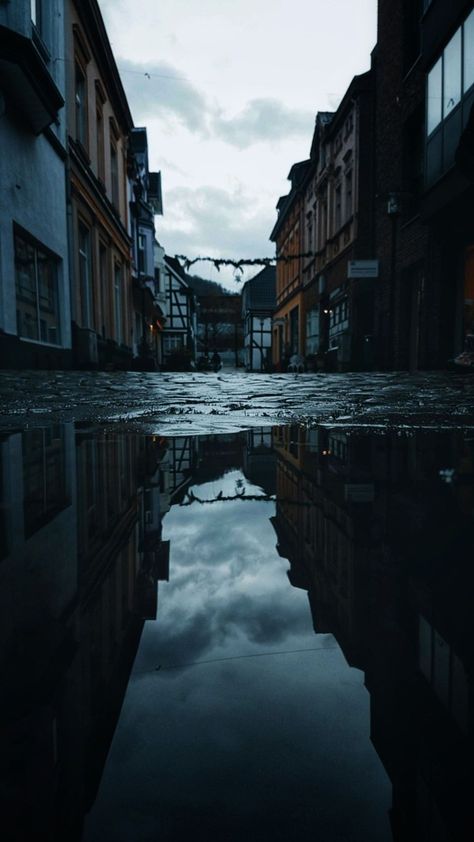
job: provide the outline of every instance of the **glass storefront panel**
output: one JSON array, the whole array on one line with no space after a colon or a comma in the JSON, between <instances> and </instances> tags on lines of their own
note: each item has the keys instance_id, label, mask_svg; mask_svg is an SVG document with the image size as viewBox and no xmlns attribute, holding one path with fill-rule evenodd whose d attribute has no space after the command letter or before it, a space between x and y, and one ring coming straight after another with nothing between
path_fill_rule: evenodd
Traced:
<instances>
[{"instance_id":1,"label":"glass storefront panel","mask_svg":"<svg viewBox=\"0 0 474 842\"><path fill-rule=\"evenodd\" d=\"M428 136L438 126L442 119L442 61L441 57L429 73L428 80L428 93L427 116L427 130Z\"/></svg>"},{"instance_id":2,"label":"glass storefront panel","mask_svg":"<svg viewBox=\"0 0 474 842\"><path fill-rule=\"evenodd\" d=\"M443 104L443 117L446 118L452 111L460 101L461 97L461 28L455 34L447 46L444 52Z\"/></svg>"},{"instance_id":3,"label":"glass storefront panel","mask_svg":"<svg viewBox=\"0 0 474 842\"><path fill-rule=\"evenodd\" d=\"M474 83L474 9L465 21L463 29L464 29L464 80L463 89L465 93Z\"/></svg>"}]
</instances>

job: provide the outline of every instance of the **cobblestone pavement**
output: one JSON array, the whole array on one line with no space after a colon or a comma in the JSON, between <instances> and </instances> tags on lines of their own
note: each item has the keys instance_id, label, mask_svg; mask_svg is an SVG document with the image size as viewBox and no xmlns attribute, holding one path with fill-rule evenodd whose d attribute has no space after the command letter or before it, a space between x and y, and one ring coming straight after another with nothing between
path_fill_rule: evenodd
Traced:
<instances>
[{"instance_id":1,"label":"cobblestone pavement","mask_svg":"<svg viewBox=\"0 0 474 842\"><path fill-rule=\"evenodd\" d=\"M375 373L279 375L260 375L225 369L217 374L187 373L19 372L0 372L0 427L4 429L19 425L72 420L86 424L119 424L127 428L175 433L225 432L257 425L276 423L326 423L330 425L384 427L474 427L474 376L443 373Z\"/></svg>"}]
</instances>

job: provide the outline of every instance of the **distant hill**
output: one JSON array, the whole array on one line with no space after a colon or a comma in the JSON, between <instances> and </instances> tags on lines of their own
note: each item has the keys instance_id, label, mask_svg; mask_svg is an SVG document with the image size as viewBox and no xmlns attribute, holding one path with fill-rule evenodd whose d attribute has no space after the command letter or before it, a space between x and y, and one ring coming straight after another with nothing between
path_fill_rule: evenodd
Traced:
<instances>
[{"instance_id":1,"label":"distant hill","mask_svg":"<svg viewBox=\"0 0 474 842\"><path fill-rule=\"evenodd\" d=\"M199 277L201 276L186 274L186 280L197 296L224 295L230 294L230 291L226 289L219 283L206 279Z\"/></svg>"}]
</instances>

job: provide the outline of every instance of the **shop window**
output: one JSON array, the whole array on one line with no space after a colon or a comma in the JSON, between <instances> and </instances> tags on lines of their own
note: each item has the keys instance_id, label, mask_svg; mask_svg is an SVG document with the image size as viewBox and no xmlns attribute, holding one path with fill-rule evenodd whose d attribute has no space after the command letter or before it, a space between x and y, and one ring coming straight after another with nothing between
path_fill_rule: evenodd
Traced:
<instances>
[{"instance_id":1,"label":"shop window","mask_svg":"<svg viewBox=\"0 0 474 842\"><path fill-rule=\"evenodd\" d=\"M307 312L306 319L306 354L316 354L319 349L319 338L320 334L319 325L319 308L315 307Z\"/></svg>"},{"instance_id":2,"label":"shop window","mask_svg":"<svg viewBox=\"0 0 474 842\"><path fill-rule=\"evenodd\" d=\"M122 290L122 267L116 262L114 269L114 303L115 325L115 339L118 344L121 344L123 340L123 313Z\"/></svg>"},{"instance_id":3,"label":"shop window","mask_svg":"<svg viewBox=\"0 0 474 842\"><path fill-rule=\"evenodd\" d=\"M22 233L14 233L16 298L18 335L23 338L54 345L60 344L60 327L58 297L58 281L59 259Z\"/></svg>"},{"instance_id":4,"label":"shop window","mask_svg":"<svg viewBox=\"0 0 474 842\"><path fill-rule=\"evenodd\" d=\"M109 300L108 277L108 257L107 248L103 243L99 243L99 272L100 294L102 329L102 335L105 339L107 332L109 320Z\"/></svg>"}]
</instances>

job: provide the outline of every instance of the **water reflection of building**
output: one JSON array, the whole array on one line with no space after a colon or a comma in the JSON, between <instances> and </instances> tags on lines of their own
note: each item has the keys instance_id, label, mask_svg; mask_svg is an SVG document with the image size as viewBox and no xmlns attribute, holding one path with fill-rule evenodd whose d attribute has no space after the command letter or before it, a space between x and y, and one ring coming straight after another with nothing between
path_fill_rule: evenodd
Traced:
<instances>
[{"instance_id":1,"label":"water reflection of building","mask_svg":"<svg viewBox=\"0 0 474 842\"><path fill-rule=\"evenodd\" d=\"M276 456L273 445L273 431L271 427L254 427L246 433L246 444L243 454L243 472L249 481L263 489L267 495L273 496L276 492Z\"/></svg>"},{"instance_id":2,"label":"water reflection of building","mask_svg":"<svg viewBox=\"0 0 474 842\"><path fill-rule=\"evenodd\" d=\"M274 522L281 554L290 560L289 578L293 585L307 589L316 632L333 632L349 663L363 669L371 700L371 738L393 784L392 828L394 840L465 840L473 838L469 796L473 781L468 737L472 739L474 693L469 672L473 655L472 584L473 530L473 448L461 434L358 436L323 429L306 431L291 428L274 431L277 454L277 512ZM454 480L450 471L440 474L443 469L455 467Z\"/></svg>"},{"instance_id":3,"label":"water reflection of building","mask_svg":"<svg viewBox=\"0 0 474 842\"><path fill-rule=\"evenodd\" d=\"M155 507L159 496L154 487L167 443L135 437L74 433L73 425L61 425L12 434L0 440L0 477L2 524L0 575L0 659L3 675L9 677L0 690L2 761L0 768L1 837L10 840L80 839L83 815L94 799L120 709L145 619L156 616L157 578L167 578L168 546L161 544L161 512Z\"/></svg>"}]
</instances>

